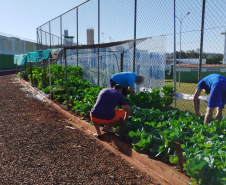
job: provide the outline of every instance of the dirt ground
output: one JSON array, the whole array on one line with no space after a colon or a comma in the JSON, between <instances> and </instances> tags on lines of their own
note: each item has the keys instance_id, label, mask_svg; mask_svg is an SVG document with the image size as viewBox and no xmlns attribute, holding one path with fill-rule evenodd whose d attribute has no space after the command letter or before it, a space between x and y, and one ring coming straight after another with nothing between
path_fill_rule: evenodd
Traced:
<instances>
[{"instance_id":1,"label":"dirt ground","mask_svg":"<svg viewBox=\"0 0 226 185\"><path fill-rule=\"evenodd\" d=\"M76 129L67 128L67 120L45 104L31 97L28 93L21 90L22 86L20 84L4 83L13 81L14 75L0 76L0 184L110 184L155 184L151 178L105 148L95 140Z\"/></svg>"}]
</instances>

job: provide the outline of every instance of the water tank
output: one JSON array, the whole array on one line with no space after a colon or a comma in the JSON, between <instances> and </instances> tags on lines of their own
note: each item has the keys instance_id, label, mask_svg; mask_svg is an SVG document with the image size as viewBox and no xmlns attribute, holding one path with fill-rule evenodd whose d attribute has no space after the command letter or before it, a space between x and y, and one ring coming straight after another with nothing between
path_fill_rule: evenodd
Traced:
<instances>
[{"instance_id":1,"label":"water tank","mask_svg":"<svg viewBox=\"0 0 226 185\"><path fill-rule=\"evenodd\" d=\"M64 31L64 36L67 37L68 35L68 30L66 28Z\"/></svg>"},{"instance_id":2,"label":"water tank","mask_svg":"<svg viewBox=\"0 0 226 185\"><path fill-rule=\"evenodd\" d=\"M87 29L87 45L93 45L94 43L94 29Z\"/></svg>"}]
</instances>

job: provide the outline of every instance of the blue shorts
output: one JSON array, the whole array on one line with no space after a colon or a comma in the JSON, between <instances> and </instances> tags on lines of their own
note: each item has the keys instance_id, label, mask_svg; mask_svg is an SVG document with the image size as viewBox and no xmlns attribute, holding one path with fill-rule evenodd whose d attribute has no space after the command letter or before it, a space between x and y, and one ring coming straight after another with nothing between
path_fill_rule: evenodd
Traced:
<instances>
[{"instance_id":1,"label":"blue shorts","mask_svg":"<svg viewBox=\"0 0 226 185\"><path fill-rule=\"evenodd\" d=\"M208 103L208 108L216 108L214 107L224 108L224 106L226 103L226 82L222 81L224 82L219 82L211 89Z\"/></svg>"}]
</instances>

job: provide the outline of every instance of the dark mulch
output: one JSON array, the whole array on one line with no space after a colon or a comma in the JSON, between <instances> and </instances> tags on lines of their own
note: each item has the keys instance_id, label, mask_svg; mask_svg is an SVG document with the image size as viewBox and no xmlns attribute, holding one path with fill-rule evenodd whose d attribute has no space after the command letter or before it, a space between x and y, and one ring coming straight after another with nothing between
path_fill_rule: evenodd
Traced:
<instances>
[{"instance_id":1,"label":"dark mulch","mask_svg":"<svg viewBox=\"0 0 226 185\"><path fill-rule=\"evenodd\" d=\"M26 93L20 90L21 86L18 84L12 84L0 83L0 184L152 184L152 179L144 174L119 157L110 152L95 140L76 129L73 130L66 127L67 121L58 113L43 103L35 99L27 97ZM0 76L0 81L6 81L10 82L14 76Z\"/></svg>"}]
</instances>

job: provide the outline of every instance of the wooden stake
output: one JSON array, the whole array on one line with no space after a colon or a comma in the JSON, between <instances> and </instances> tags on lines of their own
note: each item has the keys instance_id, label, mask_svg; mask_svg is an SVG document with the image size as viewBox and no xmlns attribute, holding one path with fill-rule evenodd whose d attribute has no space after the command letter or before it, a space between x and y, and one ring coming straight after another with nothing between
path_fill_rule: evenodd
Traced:
<instances>
[{"instance_id":1,"label":"wooden stake","mask_svg":"<svg viewBox=\"0 0 226 185\"><path fill-rule=\"evenodd\" d=\"M177 154L179 160L179 164L182 171L182 172L186 173L183 168L184 168L184 161L181 147L180 143L176 142L175 141L175 146Z\"/></svg>"}]
</instances>

